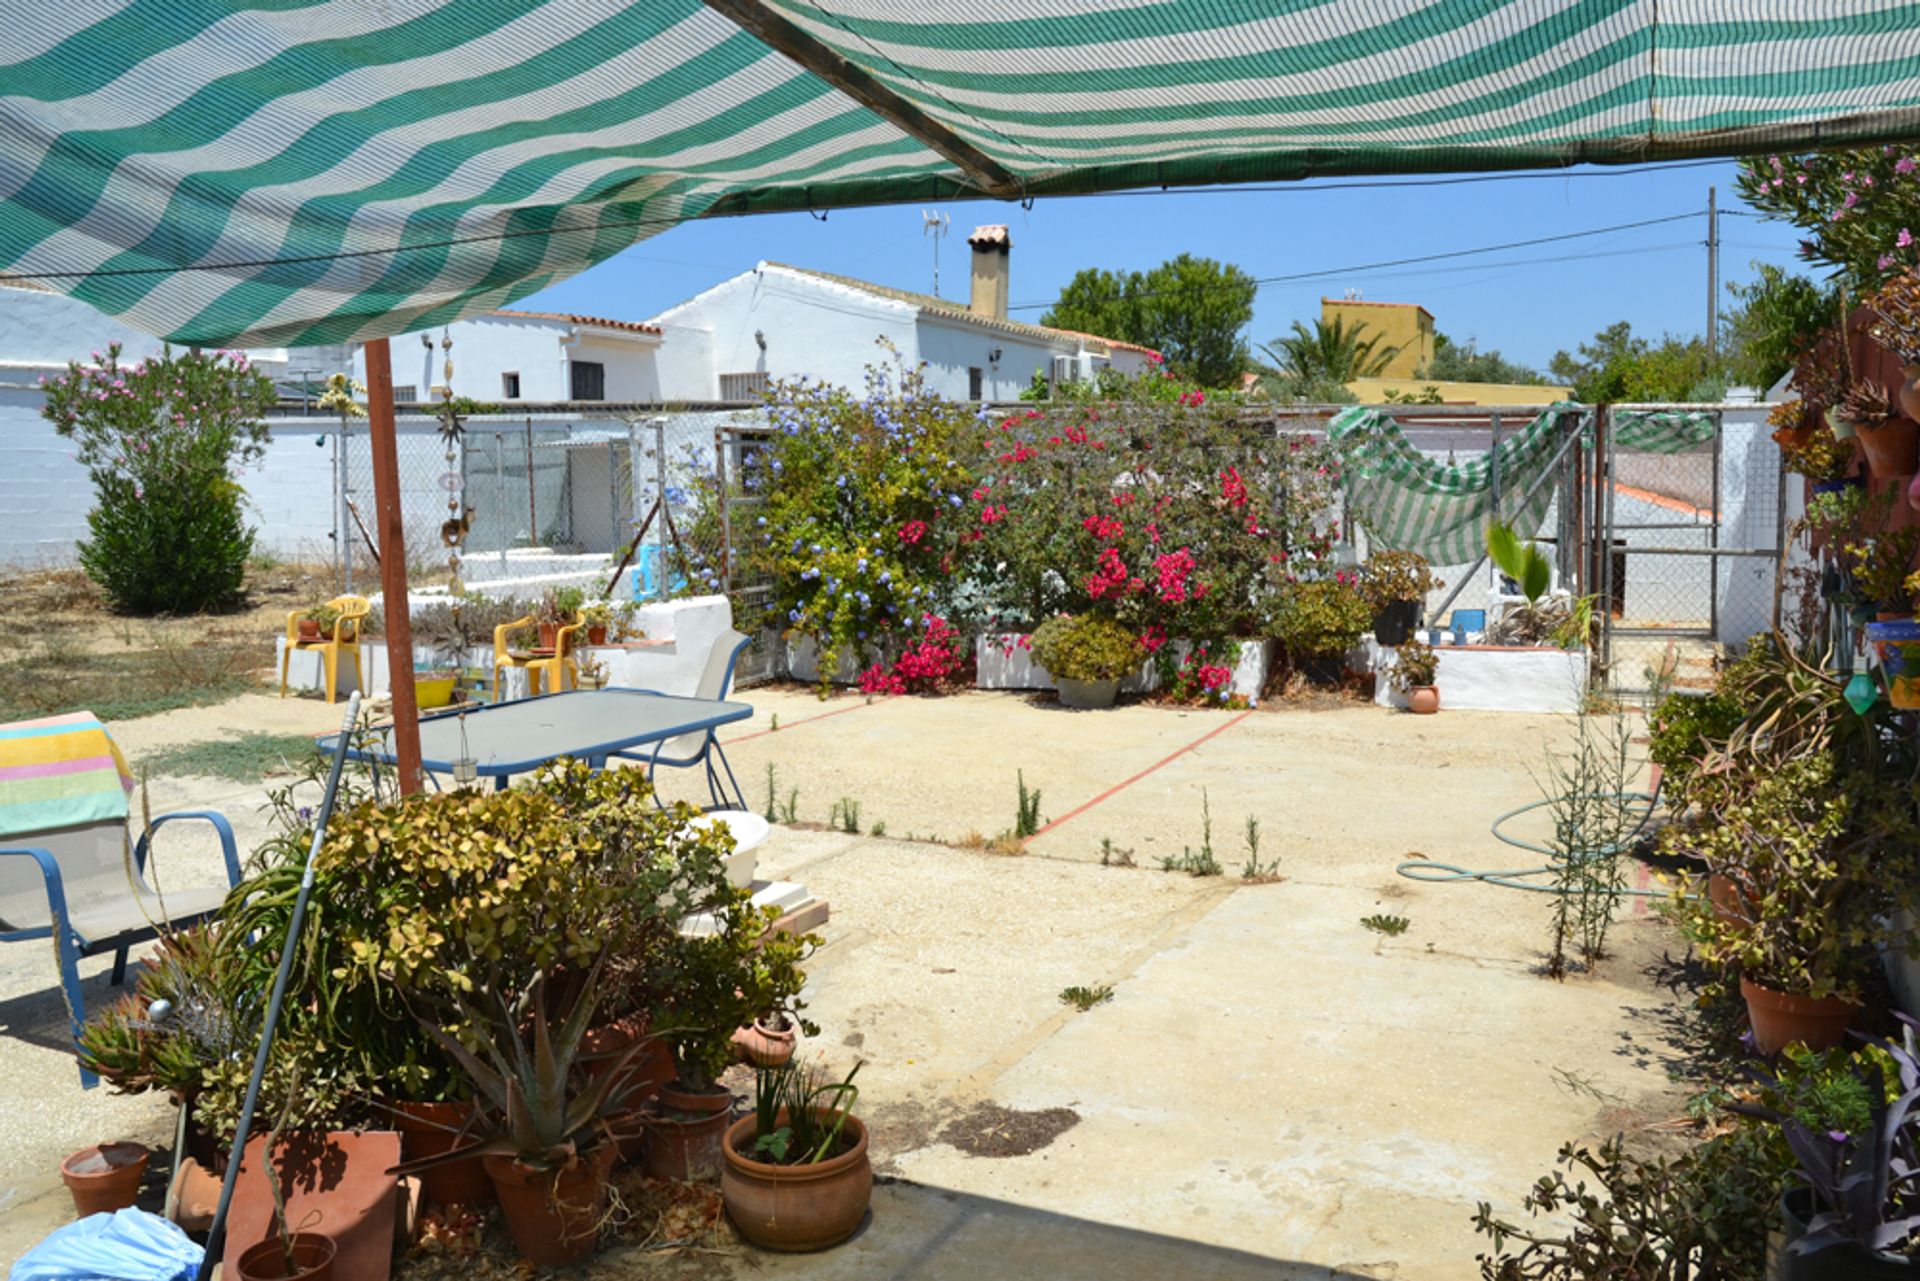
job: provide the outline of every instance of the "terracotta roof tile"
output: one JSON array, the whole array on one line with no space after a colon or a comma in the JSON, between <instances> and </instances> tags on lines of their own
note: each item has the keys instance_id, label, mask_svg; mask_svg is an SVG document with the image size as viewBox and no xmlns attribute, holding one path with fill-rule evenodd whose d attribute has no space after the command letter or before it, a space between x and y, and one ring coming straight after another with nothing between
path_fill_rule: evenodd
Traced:
<instances>
[{"instance_id":1,"label":"terracotta roof tile","mask_svg":"<svg viewBox=\"0 0 1920 1281\"><path fill-rule=\"evenodd\" d=\"M663 329L644 323L569 313L497 309L489 315L559 321L590 327L661 336Z\"/></svg>"}]
</instances>

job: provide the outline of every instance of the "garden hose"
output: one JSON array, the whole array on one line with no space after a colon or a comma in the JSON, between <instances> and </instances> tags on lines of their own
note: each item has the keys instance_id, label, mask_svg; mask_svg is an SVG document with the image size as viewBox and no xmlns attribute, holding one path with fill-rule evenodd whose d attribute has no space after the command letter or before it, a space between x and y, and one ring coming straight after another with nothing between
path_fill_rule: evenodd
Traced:
<instances>
[{"instance_id":1,"label":"garden hose","mask_svg":"<svg viewBox=\"0 0 1920 1281\"><path fill-rule=\"evenodd\" d=\"M1537 893L1562 894L1568 892L1559 885L1529 883L1528 879L1553 875L1557 867L1553 864L1521 869L1474 870L1421 858L1400 862L1395 871L1405 878L1431 883L1474 882ZM1638 844L1658 805L1657 795L1638 791L1594 794L1581 799L1603 799L1619 801L1623 809L1645 806L1634 825L1622 839L1585 852L1574 862L1585 862L1619 857ZM1573 798L1551 797L1503 813L1489 826L1493 836L1506 845L1552 857L1558 851L1523 839L1502 830L1504 825L1524 815ZM1620 895L1653 898L1670 897L1667 891L1622 888Z\"/></svg>"}]
</instances>

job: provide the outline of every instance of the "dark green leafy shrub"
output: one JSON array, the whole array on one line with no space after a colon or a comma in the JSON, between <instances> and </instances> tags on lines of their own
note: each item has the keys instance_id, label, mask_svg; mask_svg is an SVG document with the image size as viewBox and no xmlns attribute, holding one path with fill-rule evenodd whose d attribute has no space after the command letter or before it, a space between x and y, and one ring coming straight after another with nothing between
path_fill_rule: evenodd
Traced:
<instances>
[{"instance_id":1,"label":"dark green leafy shrub","mask_svg":"<svg viewBox=\"0 0 1920 1281\"><path fill-rule=\"evenodd\" d=\"M90 470L98 503L88 516L89 538L78 547L82 565L117 609L133 613L180 612L230 608L239 602L254 538L242 515L244 496L234 470L261 457L268 434L262 415L276 403L275 387L238 352L171 354L122 366L116 344L85 366L73 361L59 378L46 381L43 413L60 435L77 443L76 458Z\"/></svg>"},{"instance_id":2,"label":"dark green leafy shrub","mask_svg":"<svg viewBox=\"0 0 1920 1281\"><path fill-rule=\"evenodd\" d=\"M1688 787L1709 752L1724 744L1744 718L1744 711L1730 694L1717 690L1704 696L1674 692L1661 701L1650 717L1650 759L1663 768L1662 788L1672 800L1683 805L1688 798Z\"/></svg>"},{"instance_id":3,"label":"dark green leafy shrub","mask_svg":"<svg viewBox=\"0 0 1920 1281\"><path fill-rule=\"evenodd\" d=\"M1042 624L1031 637L1034 657L1053 677L1079 681L1117 680L1140 668L1145 654L1131 630L1109 619L1085 614L1077 616L1057 616Z\"/></svg>"},{"instance_id":4,"label":"dark green leafy shrub","mask_svg":"<svg viewBox=\"0 0 1920 1281\"><path fill-rule=\"evenodd\" d=\"M1273 634L1293 663L1343 654L1372 626L1373 610L1362 590L1350 575L1293 584L1283 592L1273 623Z\"/></svg>"}]
</instances>

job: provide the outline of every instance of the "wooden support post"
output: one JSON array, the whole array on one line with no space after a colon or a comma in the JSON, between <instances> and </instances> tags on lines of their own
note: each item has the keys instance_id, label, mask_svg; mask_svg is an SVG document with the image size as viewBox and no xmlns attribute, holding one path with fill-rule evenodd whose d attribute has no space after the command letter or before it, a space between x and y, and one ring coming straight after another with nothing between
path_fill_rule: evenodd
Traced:
<instances>
[{"instance_id":1,"label":"wooden support post","mask_svg":"<svg viewBox=\"0 0 1920 1281\"><path fill-rule=\"evenodd\" d=\"M371 452L376 504L376 525L383 554L380 563L389 679L400 790L404 796L419 792L423 785L408 594L407 570L398 465L389 341L383 337L365 343Z\"/></svg>"}]
</instances>

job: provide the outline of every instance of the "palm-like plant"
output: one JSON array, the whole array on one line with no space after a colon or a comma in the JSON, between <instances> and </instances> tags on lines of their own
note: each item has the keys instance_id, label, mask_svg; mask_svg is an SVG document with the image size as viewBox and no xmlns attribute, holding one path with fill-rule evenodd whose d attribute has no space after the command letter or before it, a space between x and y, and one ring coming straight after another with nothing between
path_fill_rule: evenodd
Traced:
<instances>
[{"instance_id":1,"label":"palm-like plant","mask_svg":"<svg viewBox=\"0 0 1920 1281\"><path fill-rule=\"evenodd\" d=\"M1261 366L1262 379L1271 393L1295 400L1315 388L1341 387L1357 379L1380 375L1402 350L1400 346L1382 346L1383 334L1369 334L1364 324L1347 325L1341 317L1332 321L1316 320L1311 329L1299 321L1292 322L1292 332L1258 348L1272 363Z\"/></svg>"}]
</instances>

